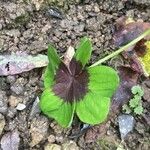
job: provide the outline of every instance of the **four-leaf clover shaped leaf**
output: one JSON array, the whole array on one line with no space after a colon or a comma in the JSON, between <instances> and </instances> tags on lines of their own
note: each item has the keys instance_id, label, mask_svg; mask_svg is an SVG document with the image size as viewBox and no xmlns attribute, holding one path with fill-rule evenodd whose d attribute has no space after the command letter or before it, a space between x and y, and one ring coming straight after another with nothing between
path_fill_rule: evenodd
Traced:
<instances>
[{"instance_id":1,"label":"four-leaf clover shaped leaf","mask_svg":"<svg viewBox=\"0 0 150 150\"><path fill-rule=\"evenodd\" d=\"M40 103L40 107L43 113L49 117L55 119L60 125L64 127L68 127L71 125L74 115L76 114L82 122L87 123L93 125L98 124L102 122L106 119L109 112L112 97L118 86L119 82L119 78L117 72L113 69L107 66L103 66L87 67L86 65L90 59L92 50L92 45L90 40L85 36L81 41L76 50L76 52L73 57L68 66L63 62L57 54L55 48L49 45L48 52L49 63L46 69L44 76L44 84L45 88L41 97Z\"/></svg>"}]
</instances>

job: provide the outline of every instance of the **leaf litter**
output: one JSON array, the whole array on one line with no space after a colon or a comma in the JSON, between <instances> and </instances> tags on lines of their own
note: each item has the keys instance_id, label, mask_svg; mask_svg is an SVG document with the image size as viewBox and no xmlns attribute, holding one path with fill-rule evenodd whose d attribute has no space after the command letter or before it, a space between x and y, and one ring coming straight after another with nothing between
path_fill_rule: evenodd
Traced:
<instances>
[{"instance_id":1,"label":"leaf litter","mask_svg":"<svg viewBox=\"0 0 150 150\"><path fill-rule=\"evenodd\" d=\"M19 74L23 72L29 71L35 68L37 68L47 66L48 62L48 59L46 55L38 54L37 56L33 56L23 53L17 52L19 53L13 53L10 55L0 55L0 76L5 76Z\"/></svg>"},{"instance_id":2,"label":"leaf litter","mask_svg":"<svg viewBox=\"0 0 150 150\"><path fill-rule=\"evenodd\" d=\"M131 47L124 52L122 53L125 59L127 59L129 63L131 68L135 71L142 75L149 76L150 74L150 36L146 36L145 38L141 40ZM135 21L131 18L122 17L117 21L116 26L116 31L114 34L113 41L114 43L117 47L122 46L128 43L139 36L142 33L148 29L150 29L150 23L144 22L141 20Z\"/></svg>"}]
</instances>

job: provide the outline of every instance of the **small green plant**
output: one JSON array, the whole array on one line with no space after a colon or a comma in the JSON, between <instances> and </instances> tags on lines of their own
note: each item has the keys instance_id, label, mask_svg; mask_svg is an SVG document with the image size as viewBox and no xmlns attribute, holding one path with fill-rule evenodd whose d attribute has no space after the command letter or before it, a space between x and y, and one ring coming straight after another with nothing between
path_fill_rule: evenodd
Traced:
<instances>
[{"instance_id":1,"label":"small green plant","mask_svg":"<svg viewBox=\"0 0 150 150\"><path fill-rule=\"evenodd\" d=\"M149 34L150 34L150 29L149 29L138 37L126 45L102 59L101 59L89 67L88 68L87 64L90 59L92 50L92 46L90 40L86 37L82 39L79 45L76 49L76 51L73 57L67 65L57 54L56 50L53 46L49 46L48 51L48 55L49 63L46 69L44 76L44 90L41 97L40 103L40 107L43 113L49 117L54 119L63 127L69 127L73 120L74 114L76 114L82 122L87 123L93 125L98 124L102 122L106 119L109 112L111 102L111 98L117 88L119 84L119 77L116 71L108 66L98 65L119 54L130 47L135 44Z\"/></svg>"},{"instance_id":2,"label":"small green plant","mask_svg":"<svg viewBox=\"0 0 150 150\"><path fill-rule=\"evenodd\" d=\"M129 105L125 104L124 106L123 104L123 109L126 113L130 114L129 113L133 112L138 115L141 115L143 113L142 100L141 102L142 97L144 94L144 92L142 88L138 85L132 87L131 91L134 96L131 100L130 98Z\"/></svg>"},{"instance_id":3,"label":"small green plant","mask_svg":"<svg viewBox=\"0 0 150 150\"><path fill-rule=\"evenodd\" d=\"M49 63L44 76L44 83L45 89L41 97L40 106L43 113L50 117L55 119L61 126L66 127L70 126L72 122L75 112L82 122L94 125L102 122L106 119L110 108L111 98L119 84L119 78L116 71L111 68L106 66L102 66L88 67L86 65L91 57L92 47L91 42L88 38L84 37L77 48L75 53L69 64L66 65L62 59L58 56L54 47L49 46L48 53Z\"/></svg>"}]
</instances>

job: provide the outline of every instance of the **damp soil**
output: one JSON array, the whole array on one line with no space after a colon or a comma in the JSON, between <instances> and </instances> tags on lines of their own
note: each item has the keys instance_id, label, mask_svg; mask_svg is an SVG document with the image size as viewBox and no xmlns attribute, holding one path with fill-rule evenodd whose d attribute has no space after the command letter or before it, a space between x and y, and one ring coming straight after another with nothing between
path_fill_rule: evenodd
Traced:
<instances>
[{"instance_id":1,"label":"damp soil","mask_svg":"<svg viewBox=\"0 0 150 150\"><path fill-rule=\"evenodd\" d=\"M53 43L57 49L60 56L62 56L69 46L75 46L81 37L86 36L90 37L93 45L93 51L90 63L92 63L115 50L115 47L112 42L112 38L115 28L115 21L122 16L126 16L134 18L135 20L142 19L143 21L150 22L150 1L148 0L97 0L77 0L73 1L41 0L0 0L0 54L8 54L20 51L33 55L42 54L46 54L48 45L49 43ZM149 132L150 120L150 79L142 79L140 83L144 89L146 94L143 99L144 114L141 116L135 116L136 123L133 131L128 135L124 141L121 141L117 119L118 115L116 116L105 124L108 128L106 132L100 131L98 136L91 134L87 141L86 133L89 128L83 129L86 126L75 117L73 124L70 128L66 129L61 128L53 119L49 119L42 114L37 112L38 113L31 117L31 112L36 99L40 96L43 88L42 72L45 68L41 68L17 75L4 77L0 77L0 139L6 134L15 130L17 130L20 138L19 147L20 150L43 150L59 149L72 150L84 149L95 150L114 150L121 145L130 150L150 150L150 136ZM26 108L20 111L15 108L20 103L24 104Z\"/></svg>"}]
</instances>

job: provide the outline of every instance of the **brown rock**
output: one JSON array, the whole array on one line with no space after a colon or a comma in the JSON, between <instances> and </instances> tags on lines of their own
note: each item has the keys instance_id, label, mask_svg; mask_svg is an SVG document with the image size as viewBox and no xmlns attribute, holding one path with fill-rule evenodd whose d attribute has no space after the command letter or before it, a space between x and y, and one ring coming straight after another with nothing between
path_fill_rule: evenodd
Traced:
<instances>
[{"instance_id":1,"label":"brown rock","mask_svg":"<svg viewBox=\"0 0 150 150\"><path fill-rule=\"evenodd\" d=\"M33 119L33 120L30 127L30 132L32 139L31 144L30 142L31 147L35 146L36 145L42 141L42 140L46 139L48 132L48 119L46 117L40 116L38 117Z\"/></svg>"}]
</instances>

